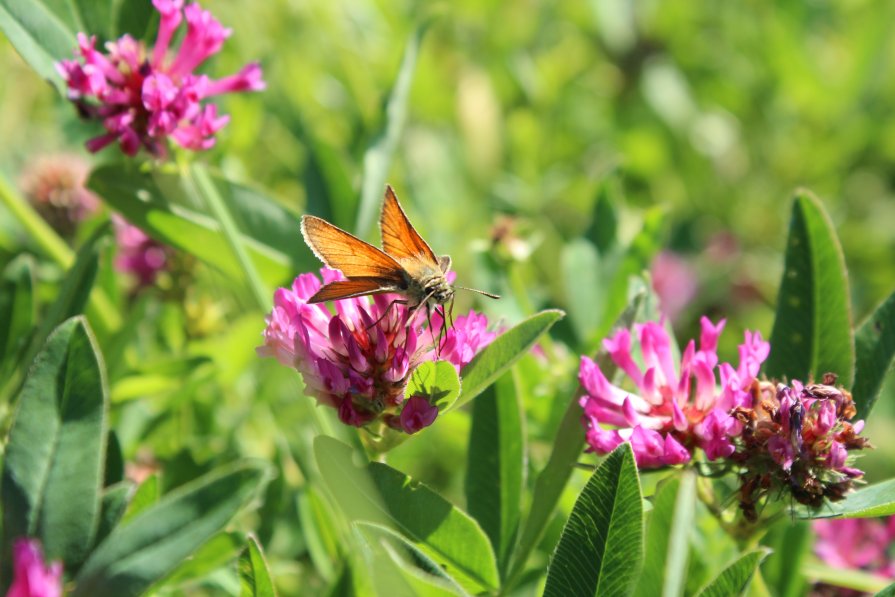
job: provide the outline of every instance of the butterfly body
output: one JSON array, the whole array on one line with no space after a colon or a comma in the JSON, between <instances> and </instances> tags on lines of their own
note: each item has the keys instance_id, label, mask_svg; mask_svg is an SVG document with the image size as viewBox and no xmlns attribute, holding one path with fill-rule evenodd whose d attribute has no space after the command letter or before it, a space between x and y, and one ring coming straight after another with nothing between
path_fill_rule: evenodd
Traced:
<instances>
[{"instance_id":1,"label":"butterfly body","mask_svg":"<svg viewBox=\"0 0 895 597\"><path fill-rule=\"evenodd\" d=\"M402 301L412 309L424 305L443 305L453 300L454 290L446 276L451 266L450 256L438 257L414 229L400 205L392 188L387 186L380 221L383 249L378 248L319 218L312 216L303 216L301 225L303 237L316 256L328 267L341 271L346 279L327 283L309 299L310 303L384 293L396 293L402 295ZM488 296L497 296L482 292Z\"/></svg>"}]
</instances>

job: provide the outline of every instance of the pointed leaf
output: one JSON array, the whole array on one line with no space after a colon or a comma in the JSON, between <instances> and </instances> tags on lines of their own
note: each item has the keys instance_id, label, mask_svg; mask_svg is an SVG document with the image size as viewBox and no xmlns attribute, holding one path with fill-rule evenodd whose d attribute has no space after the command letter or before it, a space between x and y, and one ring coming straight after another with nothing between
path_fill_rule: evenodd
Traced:
<instances>
[{"instance_id":1,"label":"pointed leaf","mask_svg":"<svg viewBox=\"0 0 895 597\"><path fill-rule=\"evenodd\" d=\"M97 544L104 540L115 526L119 524L128 505L128 501L134 493L135 487L131 481L124 481L105 488L103 492L100 519L96 539Z\"/></svg>"},{"instance_id":2,"label":"pointed leaf","mask_svg":"<svg viewBox=\"0 0 895 597\"><path fill-rule=\"evenodd\" d=\"M546 332L557 321L565 315L561 310L550 310L543 311L523 321L501 334L478 354L461 370L462 390L460 397L451 408L458 408L471 400L493 383L508 369L534 346L540 336Z\"/></svg>"},{"instance_id":3,"label":"pointed leaf","mask_svg":"<svg viewBox=\"0 0 895 597\"><path fill-rule=\"evenodd\" d=\"M667 597L683 595L687 571L687 558L690 550L689 539L695 513L696 493L695 495L696 478L692 471L686 471L679 477L671 478L660 487L655 497L653 509L650 511L646 534L644 565L642 573L638 580L634 595L646 597L656 595Z\"/></svg>"},{"instance_id":4,"label":"pointed leaf","mask_svg":"<svg viewBox=\"0 0 895 597\"><path fill-rule=\"evenodd\" d=\"M512 372L506 373L473 403L473 420L470 434L465 485L467 509L472 517L476 519L489 538L496 554L501 575L505 572L515 541L519 526L525 452L521 408Z\"/></svg>"},{"instance_id":5,"label":"pointed leaf","mask_svg":"<svg viewBox=\"0 0 895 597\"><path fill-rule=\"evenodd\" d=\"M48 559L62 558L67 570L76 570L87 555L95 537L99 523L108 402L105 376L95 341L84 319L77 317L66 321L51 334L30 370L18 397L18 404L6 451L2 478L3 546L8 550L16 538L27 536L40 537ZM4 553L3 562L10 562L10 553Z\"/></svg>"},{"instance_id":6,"label":"pointed leaf","mask_svg":"<svg viewBox=\"0 0 895 597\"><path fill-rule=\"evenodd\" d=\"M587 342L595 332L601 320L603 291L600 281L600 258L594 245L582 237L567 243L563 248L561 256L561 264L565 285L566 303L572 326L580 342Z\"/></svg>"},{"instance_id":7,"label":"pointed leaf","mask_svg":"<svg viewBox=\"0 0 895 597\"><path fill-rule=\"evenodd\" d=\"M420 395L426 397L442 411L448 409L457 399L460 394L460 380L454 366L449 361L438 361L434 362L428 361L420 364L412 373L405 391L405 396L408 400L412 396Z\"/></svg>"},{"instance_id":8,"label":"pointed leaf","mask_svg":"<svg viewBox=\"0 0 895 597\"><path fill-rule=\"evenodd\" d=\"M127 522L143 511L157 502L160 497L159 479L158 474L152 474L143 481L136 489L128 505L128 507L123 517L123 521Z\"/></svg>"},{"instance_id":9,"label":"pointed leaf","mask_svg":"<svg viewBox=\"0 0 895 597\"><path fill-rule=\"evenodd\" d=\"M4 314L0 321L0 374L13 367L25 348L36 321L36 304L34 296L34 262L30 255L23 254L11 261L4 270L0 279L0 313Z\"/></svg>"},{"instance_id":10,"label":"pointed leaf","mask_svg":"<svg viewBox=\"0 0 895 597\"><path fill-rule=\"evenodd\" d=\"M594 473L577 500L554 553L548 571L544 596L549 597L571 595L629 595L638 574L643 554L642 535L643 512L639 481L633 452L626 442L611 453Z\"/></svg>"},{"instance_id":11,"label":"pointed leaf","mask_svg":"<svg viewBox=\"0 0 895 597\"><path fill-rule=\"evenodd\" d=\"M867 418L878 396L883 380L895 357L895 292L889 296L859 328L855 336L856 361L855 366L855 379L852 390L859 418Z\"/></svg>"},{"instance_id":12,"label":"pointed leaf","mask_svg":"<svg viewBox=\"0 0 895 597\"><path fill-rule=\"evenodd\" d=\"M277 597L266 560L260 546L254 537L248 536L246 547L239 559L239 569L241 585L241 597Z\"/></svg>"},{"instance_id":13,"label":"pointed leaf","mask_svg":"<svg viewBox=\"0 0 895 597\"><path fill-rule=\"evenodd\" d=\"M319 469L333 496L350 519L373 522L394 530L410 541L469 589L497 589L499 581L496 562L487 537L474 520L435 492L398 471L382 463L372 463L359 468L352 463L352 448L330 437L320 436L315 439L314 450Z\"/></svg>"},{"instance_id":14,"label":"pointed leaf","mask_svg":"<svg viewBox=\"0 0 895 597\"><path fill-rule=\"evenodd\" d=\"M112 531L108 538L92 553L78 575L72 597L84 597L92 595L113 595L124 597L140 595L151 585L168 574L229 522L231 518L254 498L266 475L266 467L257 462L239 462L217 469L177 489Z\"/></svg>"},{"instance_id":15,"label":"pointed leaf","mask_svg":"<svg viewBox=\"0 0 895 597\"><path fill-rule=\"evenodd\" d=\"M553 443L553 449L547 463L536 480L528 516L523 527L518 545L515 551L510 576L511 582L522 574L529 555L541 538L551 518L585 444L585 432L581 420L582 411L578 401L583 394L580 388L569 402ZM645 302L645 293L640 293L635 296L631 303L616 322L616 328L629 328L638 317ZM601 368L610 379L618 369L604 351L596 356Z\"/></svg>"},{"instance_id":16,"label":"pointed leaf","mask_svg":"<svg viewBox=\"0 0 895 597\"><path fill-rule=\"evenodd\" d=\"M801 518L828 518L832 517L853 518L867 518L887 516L895 514L895 478L886 481L865 487L846 496L844 500L825 504L822 508L810 511L806 510L800 513Z\"/></svg>"},{"instance_id":17,"label":"pointed leaf","mask_svg":"<svg viewBox=\"0 0 895 597\"><path fill-rule=\"evenodd\" d=\"M760 549L745 554L724 569L719 575L700 590L697 597L727 597L743 594L760 563L766 558L770 550Z\"/></svg>"},{"instance_id":18,"label":"pointed leaf","mask_svg":"<svg viewBox=\"0 0 895 597\"><path fill-rule=\"evenodd\" d=\"M614 246L617 241L618 215L613 197L618 193L619 180L615 173L606 177L600 186L594 206L592 221L585 235L599 250L600 255L605 255Z\"/></svg>"},{"instance_id":19,"label":"pointed leaf","mask_svg":"<svg viewBox=\"0 0 895 597\"><path fill-rule=\"evenodd\" d=\"M820 201L806 192L800 192L794 201L787 244L785 264L778 297L775 321L771 337L771 353L765 365L765 371L769 377L806 380L811 376L819 380L826 371L836 373L842 386L850 387L853 379L855 358L847 277L842 251L831 222Z\"/></svg>"},{"instance_id":20,"label":"pointed leaf","mask_svg":"<svg viewBox=\"0 0 895 597\"><path fill-rule=\"evenodd\" d=\"M371 231L385 192L385 185L392 159L398 145L407 117L411 85L421 42L426 27L424 25L415 29L406 45L395 83L385 106L385 121L382 129L364 155L361 195L355 231L359 236L364 237Z\"/></svg>"},{"instance_id":21,"label":"pointed leaf","mask_svg":"<svg viewBox=\"0 0 895 597\"><path fill-rule=\"evenodd\" d=\"M77 46L76 35L78 31L77 21L68 4L43 0L0 0L0 28L22 57L38 74L42 78L48 80L61 89L62 85L61 78L55 70L54 63L64 58L71 58Z\"/></svg>"}]
</instances>

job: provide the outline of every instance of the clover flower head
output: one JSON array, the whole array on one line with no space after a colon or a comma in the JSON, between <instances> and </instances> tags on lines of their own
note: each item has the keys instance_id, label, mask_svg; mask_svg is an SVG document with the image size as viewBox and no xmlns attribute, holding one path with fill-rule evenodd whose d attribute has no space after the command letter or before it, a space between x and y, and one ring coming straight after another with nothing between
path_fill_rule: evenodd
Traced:
<instances>
[{"instance_id":1,"label":"clover flower head","mask_svg":"<svg viewBox=\"0 0 895 597\"><path fill-rule=\"evenodd\" d=\"M813 521L812 526L816 536L814 552L822 562L834 568L865 571L889 578L895 578L895 561L890 552L890 548L895 542L895 515L886 518L838 519L819 519Z\"/></svg>"},{"instance_id":2,"label":"clover flower head","mask_svg":"<svg viewBox=\"0 0 895 597\"><path fill-rule=\"evenodd\" d=\"M99 209L99 201L95 195L86 188L86 183L89 165L81 156L70 154L58 154L39 157L27 166L22 176L21 186L27 198L38 213L62 236L68 238L72 237L80 223Z\"/></svg>"},{"instance_id":3,"label":"clover flower head","mask_svg":"<svg viewBox=\"0 0 895 597\"><path fill-rule=\"evenodd\" d=\"M870 446L868 440L860 436L864 421L850 422L857 412L849 391L835 386L836 376L828 373L821 384L804 384L796 379L786 384L754 380L749 391L751 398L749 405L737 407L732 413L742 426L742 431L736 442L736 449L729 459L740 465L740 506L747 518L755 520L757 502L774 490L788 491L797 502L817 508L826 500L842 500L864 473L851 465L852 453Z\"/></svg>"},{"instance_id":4,"label":"clover flower head","mask_svg":"<svg viewBox=\"0 0 895 597\"><path fill-rule=\"evenodd\" d=\"M214 146L216 133L227 124L229 117L218 115L216 105L202 103L210 97L231 92L263 90L265 86L259 64L251 63L235 74L216 80L194 72L199 65L218 52L232 31L224 27L208 12L195 3L184 6L183 0L152 0L161 17L155 45L150 49L127 34L106 44L104 53L96 47L96 37L79 32L76 59L60 61L56 66L67 85L69 99L74 102L84 117L100 121L107 132L87 142L90 152L96 152L116 141L124 154L135 155L142 147L157 158L165 155L167 138L189 150L203 150ZM177 50L172 52L170 44L174 35L185 19L186 31Z\"/></svg>"},{"instance_id":5,"label":"clover flower head","mask_svg":"<svg viewBox=\"0 0 895 597\"><path fill-rule=\"evenodd\" d=\"M440 343L441 349L433 350L440 334L426 327L426 318L394 301L398 296L386 294L333 301L334 313L323 303L310 304L306 301L321 287L321 278L309 273L298 276L290 289L280 288L275 292L273 309L266 319L263 345L257 349L259 355L276 358L281 364L297 369L304 379L306 393L316 398L318 403L336 409L342 423L359 427L378 421L398 431L412 434L433 423L438 409L423 396L414 396L405 401L404 392L412 371L423 361L448 360L456 366L466 362L492 338L486 330L487 319L474 313L458 319L454 327ZM323 268L320 273L324 283L343 278L339 272ZM432 317L434 329L440 329L435 322Z\"/></svg>"},{"instance_id":6,"label":"clover flower head","mask_svg":"<svg viewBox=\"0 0 895 597\"><path fill-rule=\"evenodd\" d=\"M604 347L615 364L625 374L634 390L630 391L611 383L596 362L585 356L581 359L578 377L585 392L579 402L584 411L583 422L590 451L605 455L624 441L631 443L639 468L650 468L687 463L692 458L694 449L701 447L709 461L727 457L735 450L733 439L741 431L741 423L729 414L735 407L748 403L748 388L769 352L769 346L758 333L747 332L739 350L740 360L738 366L719 362L717 342L725 323L723 319L717 326L703 316L699 349L693 339L688 343L678 363L673 359L672 340L661 321L634 325L633 333L624 328L604 341Z\"/></svg>"},{"instance_id":7,"label":"clover flower head","mask_svg":"<svg viewBox=\"0 0 895 597\"><path fill-rule=\"evenodd\" d=\"M7 597L62 597L62 566L61 561L46 565L40 545L37 541L29 539L18 539L14 545L14 574L13 581L7 593Z\"/></svg>"}]
</instances>

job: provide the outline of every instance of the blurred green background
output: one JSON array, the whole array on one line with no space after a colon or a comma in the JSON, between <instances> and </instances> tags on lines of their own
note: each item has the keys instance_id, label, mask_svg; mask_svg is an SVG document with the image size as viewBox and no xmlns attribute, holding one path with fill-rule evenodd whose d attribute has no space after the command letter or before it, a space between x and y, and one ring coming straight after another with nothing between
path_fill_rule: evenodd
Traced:
<instances>
[{"instance_id":1,"label":"blurred green background","mask_svg":"<svg viewBox=\"0 0 895 597\"><path fill-rule=\"evenodd\" d=\"M895 287L895 159L893 3L880 0L720 3L601 0L561 2L459 0L449 3L332 0L325 2L220 0L202 3L235 32L204 72L220 77L257 58L265 68L266 93L223 97L223 111L233 116L214 149L201 157L233 179L261 188L298 213L312 212L352 229L365 152L385 124L383 107L412 33L426 22L403 131L388 177L417 227L437 251L452 254L460 283L500 291L506 298L479 307L511 324L536 309L555 306L573 311L547 346L548 362L531 363L528 410L532 471L542 467L559 414L554 398L572 395L578 354L596 347L593 333L606 325L595 312L613 261L579 248L585 238L599 245L605 218L616 218L619 244L626 247L648 221L659 236L648 257L661 245L683 261L670 279L692 278L693 291L674 323L682 339L696 334L700 314L729 319L723 347L731 359L744 327L770 334L792 192L804 186L821 197L841 238L852 286L853 318L858 323ZM219 275L200 268L187 298L160 291L133 302L121 290L116 302L126 314L142 308L139 324L111 375L115 420L127 458L164 469L166 484L174 486L215 462L246 453L279 460L283 486L268 504L261 534L283 587L323 587L332 576L319 561L338 547L309 545L302 530L309 507L305 456L312 434L333 425L332 418L303 398L297 374L253 356L264 323L245 294L233 293ZM59 152L86 154L81 144L96 132L0 38L0 171L15 184L35 159ZM458 412L389 455L389 462L460 501L469 416ZM861 462L871 481L892 475L895 389L890 378L867 434L879 449ZM12 217L0 208L0 266L30 245ZM48 297L60 275L47 265L40 280ZM111 149L90 158L95 164L116 157ZM459 297L458 313L466 311L476 298ZM346 196L347 205L320 199Z\"/></svg>"}]
</instances>

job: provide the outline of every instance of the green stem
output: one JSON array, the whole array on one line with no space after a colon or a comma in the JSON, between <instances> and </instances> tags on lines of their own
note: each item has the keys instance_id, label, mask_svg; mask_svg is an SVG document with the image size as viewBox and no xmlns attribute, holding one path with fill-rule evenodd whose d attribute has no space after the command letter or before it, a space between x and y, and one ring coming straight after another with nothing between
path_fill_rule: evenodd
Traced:
<instances>
[{"instance_id":1,"label":"green stem","mask_svg":"<svg viewBox=\"0 0 895 597\"><path fill-rule=\"evenodd\" d=\"M41 252L60 267L66 270L74 263L74 254L68 246L33 208L14 189L4 176L0 174L0 201L20 223L30 237L35 241ZM94 287L91 291L87 308L88 317L100 335L105 335L121 326L120 316L102 289Z\"/></svg>"},{"instance_id":2,"label":"green stem","mask_svg":"<svg viewBox=\"0 0 895 597\"><path fill-rule=\"evenodd\" d=\"M191 175L188 179L194 188L209 207L222 228L225 238L244 272L250 288L259 307L263 310L267 310L270 306L270 298L271 294L262 280L254 264L249 257L241 241L241 236L232 217L223 199L205 169L197 164L188 169Z\"/></svg>"}]
</instances>

